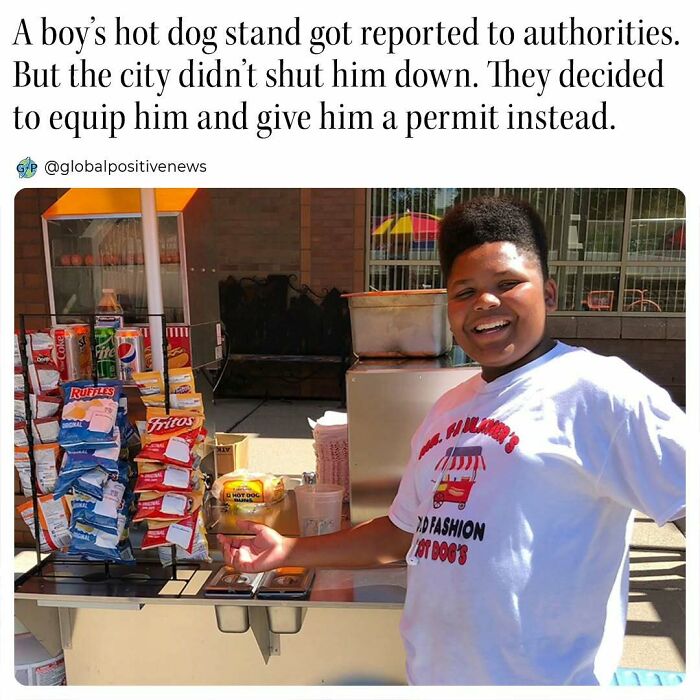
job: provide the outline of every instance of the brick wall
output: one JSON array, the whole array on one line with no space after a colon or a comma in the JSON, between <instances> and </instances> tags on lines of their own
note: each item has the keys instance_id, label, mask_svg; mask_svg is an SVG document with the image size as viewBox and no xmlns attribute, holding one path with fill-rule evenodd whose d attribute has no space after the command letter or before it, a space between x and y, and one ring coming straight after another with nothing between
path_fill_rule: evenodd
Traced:
<instances>
[{"instance_id":1,"label":"brick wall","mask_svg":"<svg viewBox=\"0 0 700 700\"><path fill-rule=\"evenodd\" d=\"M365 189L314 189L303 192L304 199L302 239L305 243L306 256L303 277L314 290L322 291L336 287L343 291L362 291L364 287L365 203Z\"/></svg>"},{"instance_id":2,"label":"brick wall","mask_svg":"<svg viewBox=\"0 0 700 700\"><path fill-rule=\"evenodd\" d=\"M15 200L15 306L16 322L19 313L49 313L48 289L46 277L41 214L64 193L66 189L45 189L27 188L17 193ZM48 319L27 319L27 327L38 327L47 325Z\"/></svg>"},{"instance_id":3,"label":"brick wall","mask_svg":"<svg viewBox=\"0 0 700 700\"><path fill-rule=\"evenodd\" d=\"M212 207L213 234L212 245L216 245L219 275L222 279L230 276L265 276L269 274L293 274L300 277L300 189L260 189L210 189Z\"/></svg>"},{"instance_id":4,"label":"brick wall","mask_svg":"<svg viewBox=\"0 0 700 700\"><path fill-rule=\"evenodd\" d=\"M572 345L582 346L600 354L617 356L667 390L678 405L685 406L685 318L628 317L564 316L550 316L549 321L549 331L552 336Z\"/></svg>"}]
</instances>

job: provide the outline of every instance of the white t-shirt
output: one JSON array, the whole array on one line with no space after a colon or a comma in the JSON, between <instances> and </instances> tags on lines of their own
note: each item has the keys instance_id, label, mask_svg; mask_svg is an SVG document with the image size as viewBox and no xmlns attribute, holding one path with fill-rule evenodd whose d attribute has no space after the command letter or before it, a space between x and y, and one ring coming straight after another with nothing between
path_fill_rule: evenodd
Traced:
<instances>
[{"instance_id":1,"label":"white t-shirt","mask_svg":"<svg viewBox=\"0 0 700 700\"><path fill-rule=\"evenodd\" d=\"M633 522L632 509L643 511L660 524L683 515L685 499L685 416L665 391L620 360L558 343L551 351L523 367L486 383L479 374L440 397L412 439L411 458L388 516L397 527L416 534L408 558L408 590L400 629L406 646L408 679L413 684L495 685L568 684L609 684L621 656L628 594L628 546Z\"/></svg>"}]
</instances>

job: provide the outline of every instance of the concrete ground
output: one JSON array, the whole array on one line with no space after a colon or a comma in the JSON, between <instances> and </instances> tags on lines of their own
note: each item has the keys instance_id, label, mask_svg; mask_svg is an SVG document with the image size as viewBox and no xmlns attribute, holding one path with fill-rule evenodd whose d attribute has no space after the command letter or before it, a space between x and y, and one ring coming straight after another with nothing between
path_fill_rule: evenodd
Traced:
<instances>
[{"instance_id":1,"label":"concrete ground","mask_svg":"<svg viewBox=\"0 0 700 700\"><path fill-rule=\"evenodd\" d=\"M627 631L621 667L681 672L685 670L685 537L676 525L670 524L660 528L643 515L638 513L634 529ZM234 399L220 400L207 408L207 420L211 429L249 434L251 438L249 456L250 466L279 474L296 474L316 468L311 430L306 418L318 419L326 410L344 410L336 401L323 401Z\"/></svg>"}]
</instances>

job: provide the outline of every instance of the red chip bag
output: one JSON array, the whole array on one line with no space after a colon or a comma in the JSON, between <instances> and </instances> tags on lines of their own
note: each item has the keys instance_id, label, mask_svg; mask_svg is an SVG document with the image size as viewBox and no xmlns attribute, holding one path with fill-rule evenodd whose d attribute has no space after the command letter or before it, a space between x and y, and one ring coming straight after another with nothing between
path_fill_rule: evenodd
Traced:
<instances>
[{"instance_id":1,"label":"red chip bag","mask_svg":"<svg viewBox=\"0 0 700 700\"><path fill-rule=\"evenodd\" d=\"M167 521L175 521L180 520L202 506L202 494L186 494L170 493L166 494L148 493L142 493L139 498L136 512L133 517L134 523L144 520Z\"/></svg>"},{"instance_id":2,"label":"red chip bag","mask_svg":"<svg viewBox=\"0 0 700 700\"><path fill-rule=\"evenodd\" d=\"M198 487L198 473L185 467L167 466L162 469L146 472L140 472L134 488L135 493L147 492L151 491L161 493L188 493L194 490Z\"/></svg>"},{"instance_id":3,"label":"red chip bag","mask_svg":"<svg viewBox=\"0 0 700 700\"><path fill-rule=\"evenodd\" d=\"M192 453L192 449L202 429L203 421L202 416L182 415L169 415L167 416L154 416L148 419L146 433L142 439L144 447L135 459L139 461L152 461L173 464L178 466L193 467L196 458Z\"/></svg>"},{"instance_id":4,"label":"red chip bag","mask_svg":"<svg viewBox=\"0 0 700 700\"><path fill-rule=\"evenodd\" d=\"M49 333L44 331L29 331L26 336L27 340L26 345L28 359L30 363L52 368L57 370L54 360L54 343L53 339Z\"/></svg>"},{"instance_id":5,"label":"red chip bag","mask_svg":"<svg viewBox=\"0 0 700 700\"><path fill-rule=\"evenodd\" d=\"M178 545L191 554L194 541L199 511L198 509L184 518L174 522L164 523L156 521L147 521L149 528L143 538L140 548L144 550L156 547L171 545Z\"/></svg>"}]
</instances>

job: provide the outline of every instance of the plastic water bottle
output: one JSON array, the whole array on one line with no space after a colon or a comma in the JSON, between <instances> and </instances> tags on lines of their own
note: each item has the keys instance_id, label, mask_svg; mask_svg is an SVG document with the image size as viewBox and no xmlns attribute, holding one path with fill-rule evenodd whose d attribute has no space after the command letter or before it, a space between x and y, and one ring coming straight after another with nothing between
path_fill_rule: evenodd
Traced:
<instances>
[{"instance_id":1,"label":"plastic water bottle","mask_svg":"<svg viewBox=\"0 0 700 700\"><path fill-rule=\"evenodd\" d=\"M114 289L102 289L102 295L96 308L96 314L95 325L98 327L104 327L119 328L123 327L123 310L118 300Z\"/></svg>"}]
</instances>

